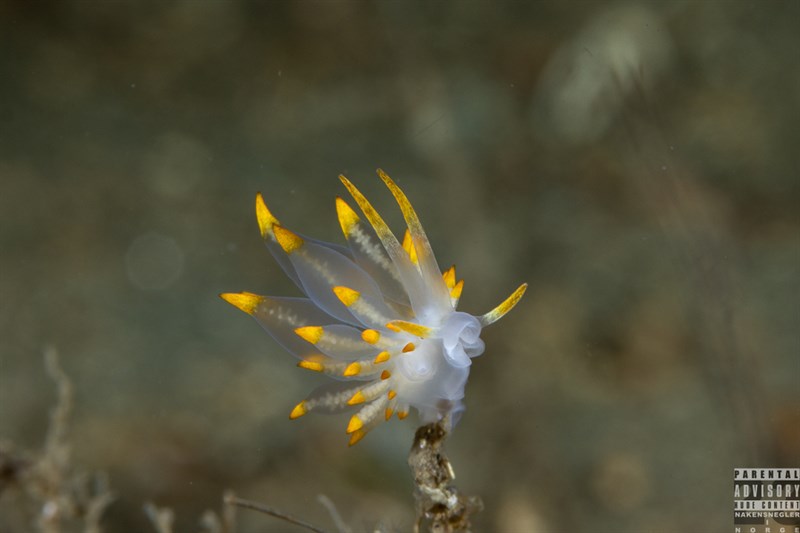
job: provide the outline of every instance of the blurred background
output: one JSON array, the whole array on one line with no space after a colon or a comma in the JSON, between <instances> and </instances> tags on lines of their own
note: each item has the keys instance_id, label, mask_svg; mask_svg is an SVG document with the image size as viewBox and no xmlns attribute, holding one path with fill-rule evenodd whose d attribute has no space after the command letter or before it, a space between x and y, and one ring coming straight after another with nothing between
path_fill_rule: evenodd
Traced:
<instances>
[{"instance_id":1,"label":"blurred background","mask_svg":"<svg viewBox=\"0 0 800 533\"><path fill-rule=\"evenodd\" d=\"M397 229L402 217L374 171L381 166L404 188L422 218L442 268L455 263L466 286L460 309L477 315L491 309L524 280L531 286L515 311L483 333L487 352L474 362L466 397L466 413L446 446L464 493L481 495L487 508L474 519L478 531L519 532L732 531L732 468L800 465L800 214L798 2L443 2L184 2L2 2L0 15L0 437L33 454L41 448L57 393L44 370L42 352L52 344L76 389L70 438L76 470L107 472L116 498L102 521L109 532L151 531L142 507L146 500L175 509L177 531L195 531L203 509L218 509L225 488L334 530L316 495L327 495L354 530L411 529L414 510L406 458L417 420L384 424L353 449L347 448L346 416L287 419L290 409L325 378L303 371L256 323L218 298L220 292L245 290L268 295L300 295L261 243L253 211L256 190L290 229L342 244L333 199L346 193L336 177L344 172ZM11 487L0 494L0 530L27 531L36 508ZM290 531L292 526L249 512L240 514L240 531Z\"/></svg>"}]
</instances>

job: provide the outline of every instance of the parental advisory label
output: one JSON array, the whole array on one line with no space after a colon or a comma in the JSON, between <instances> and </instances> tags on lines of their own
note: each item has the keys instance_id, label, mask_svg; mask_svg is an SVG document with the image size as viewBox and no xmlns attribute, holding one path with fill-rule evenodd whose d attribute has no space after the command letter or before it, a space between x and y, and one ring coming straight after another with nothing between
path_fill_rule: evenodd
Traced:
<instances>
[{"instance_id":1,"label":"parental advisory label","mask_svg":"<svg viewBox=\"0 0 800 533\"><path fill-rule=\"evenodd\" d=\"M734 533L800 533L800 468L734 468Z\"/></svg>"}]
</instances>

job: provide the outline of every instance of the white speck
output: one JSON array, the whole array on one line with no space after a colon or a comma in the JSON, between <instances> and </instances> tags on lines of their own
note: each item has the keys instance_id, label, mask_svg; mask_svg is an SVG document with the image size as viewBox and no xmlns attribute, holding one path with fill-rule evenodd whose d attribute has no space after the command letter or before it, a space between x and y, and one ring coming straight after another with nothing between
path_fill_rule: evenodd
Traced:
<instances>
[{"instance_id":1,"label":"white speck","mask_svg":"<svg viewBox=\"0 0 800 533\"><path fill-rule=\"evenodd\" d=\"M42 514L45 520L48 521L52 520L58 516L59 512L59 508L56 502L52 501L48 501L42 508Z\"/></svg>"},{"instance_id":2,"label":"white speck","mask_svg":"<svg viewBox=\"0 0 800 533\"><path fill-rule=\"evenodd\" d=\"M133 285L142 290L163 290L170 286L182 275L184 260L184 253L173 238L155 233L146 233L136 238L130 245L125 255L125 265L128 278Z\"/></svg>"}]
</instances>

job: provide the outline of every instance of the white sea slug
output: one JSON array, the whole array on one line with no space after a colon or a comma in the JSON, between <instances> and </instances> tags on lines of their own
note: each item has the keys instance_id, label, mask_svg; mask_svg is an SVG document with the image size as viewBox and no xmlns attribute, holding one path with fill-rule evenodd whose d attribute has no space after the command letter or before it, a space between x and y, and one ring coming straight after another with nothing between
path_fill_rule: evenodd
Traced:
<instances>
[{"instance_id":1,"label":"white sea slug","mask_svg":"<svg viewBox=\"0 0 800 533\"><path fill-rule=\"evenodd\" d=\"M268 297L246 292L221 294L223 299L254 317L278 342L301 360L297 366L326 374L339 380L316 390L290 412L293 420L311 411L334 412L360 406L349 422L350 446L361 440L368 431L394 414L402 420L413 406L424 423L434 422L449 414L454 424L464 407L462 401L472 359L485 351L480 331L510 311L524 294L527 284L523 284L495 309L479 317L455 310L463 288L463 280L456 281L455 266L441 273L421 223L406 196L382 170L377 171L398 202L408 228L401 244L378 213L354 185L345 176L339 176L372 227L367 225L343 199L336 197L337 215L348 246L344 247L301 236L286 229L268 209L260 193L256 197L256 215L265 244L289 277L298 285L308 298Z\"/></svg>"}]
</instances>

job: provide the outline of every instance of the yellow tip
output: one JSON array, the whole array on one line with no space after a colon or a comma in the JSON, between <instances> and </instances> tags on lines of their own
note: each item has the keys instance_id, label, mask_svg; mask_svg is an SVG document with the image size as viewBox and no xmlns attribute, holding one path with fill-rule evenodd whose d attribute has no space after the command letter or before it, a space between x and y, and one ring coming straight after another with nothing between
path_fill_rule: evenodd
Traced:
<instances>
[{"instance_id":1,"label":"yellow tip","mask_svg":"<svg viewBox=\"0 0 800 533\"><path fill-rule=\"evenodd\" d=\"M392 390L391 389L388 393L388 397L390 401L391 400L394 399L397 395L396 391Z\"/></svg>"},{"instance_id":2,"label":"yellow tip","mask_svg":"<svg viewBox=\"0 0 800 533\"><path fill-rule=\"evenodd\" d=\"M500 319L512 309L520 300L526 291L527 287L527 283L523 283L505 300L493 310L478 318L484 327Z\"/></svg>"},{"instance_id":3,"label":"yellow tip","mask_svg":"<svg viewBox=\"0 0 800 533\"><path fill-rule=\"evenodd\" d=\"M314 344L318 343L322 336L324 331L322 326L307 326L305 327L300 327L295 329L294 332L299 336L308 342Z\"/></svg>"},{"instance_id":4,"label":"yellow tip","mask_svg":"<svg viewBox=\"0 0 800 533\"><path fill-rule=\"evenodd\" d=\"M357 361L356 361L349 364L345 369L342 376L349 377L359 375L361 371L361 364Z\"/></svg>"},{"instance_id":5,"label":"yellow tip","mask_svg":"<svg viewBox=\"0 0 800 533\"><path fill-rule=\"evenodd\" d=\"M279 225L275 224L272 227L273 232L278 243L287 254L291 254L298 249L303 246L304 242L302 238L289 230Z\"/></svg>"},{"instance_id":6,"label":"yellow tip","mask_svg":"<svg viewBox=\"0 0 800 533\"><path fill-rule=\"evenodd\" d=\"M382 351L377 355L373 361L373 364L378 364L383 363L389 360L391 356L390 355L388 351Z\"/></svg>"},{"instance_id":7,"label":"yellow tip","mask_svg":"<svg viewBox=\"0 0 800 533\"><path fill-rule=\"evenodd\" d=\"M388 406L385 410L385 420L388 421L391 417L393 415L394 411L392 408L388 408Z\"/></svg>"},{"instance_id":8,"label":"yellow tip","mask_svg":"<svg viewBox=\"0 0 800 533\"><path fill-rule=\"evenodd\" d=\"M456 282L455 265L453 265L443 273L443 278L448 289L452 290L454 287Z\"/></svg>"},{"instance_id":9,"label":"yellow tip","mask_svg":"<svg viewBox=\"0 0 800 533\"><path fill-rule=\"evenodd\" d=\"M410 260L414 265L418 264L418 257L413 242L412 238L408 229L406 229L402 243L402 247L408 255Z\"/></svg>"},{"instance_id":10,"label":"yellow tip","mask_svg":"<svg viewBox=\"0 0 800 533\"><path fill-rule=\"evenodd\" d=\"M372 226L380 240L385 244L388 243L391 245L398 244L394 235L381 217L369 202L357 188L344 176L340 174L339 178L353 197L365 216Z\"/></svg>"},{"instance_id":11,"label":"yellow tip","mask_svg":"<svg viewBox=\"0 0 800 533\"><path fill-rule=\"evenodd\" d=\"M360 296L359 292L344 286L333 286L333 291L337 297L344 305L348 307L352 305L358 300Z\"/></svg>"},{"instance_id":12,"label":"yellow tip","mask_svg":"<svg viewBox=\"0 0 800 533\"><path fill-rule=\"evenodd\" d=\"M366 398L360 390L354 394L348 401L347 404L350 405L355 405L366 402Z\"/></svg>"},{"instance_id":13,"label":"yellow tip","mask_svg":"<svg viewBox=\"0 0 800 533\"><path fill-rule=\"evenodd\" d=\"M294 408L290 414L290 419L294 420L295 419L305 415L308 411L305 400L297 404Z\"/></svg>"},{"instance_id":14,"label":"yellow tip","mask_svg":"<svg viewBox=\"0 0 800 533\"><path fill-rule=\"evenodd\" d=\"M297 366L309 370L319 372L323 372L323 366L320 362L305 360L301 360L303 361L298 362Z\"/></svg>"},{"instance_id":15,"label":"yellow tip","mask_svg":"<svg viewBox=\"0 0 800 533\"><path fill-rule=\"evenodd\" d=\"M362 332L361 336L363 340L369 344L376 344L380 339L380 333L373 329L367 329Z\"/></svg>"},{"instance_id":16,"label":"yellow tip","mask_svg":"<svg viewBox=\"0 0 800 533\"><path fill-rule=\"evenodd\" d=\"M450 295L452 299L456 300L460 299L463 289L464 283L464 279L459 280L451 290Z\"/></svg>"},{"instance_id":17,"label":"yellow tip","mask_svg":"<svg viewBox=\"0 0 800 533\"><path fill-rule=\"evenodd\" d=\"M350 420L347 427L346 434L350 434L362 428L363 427L363 423L357 415L353 415Z\"/></svg>"},{"instance_id":18,"label":"yellow tip","mask_svg":"<svg viewBox=\"0 0 800 533\"><path fill-rule=\"evenodd\" d=\"M385 380L390 378L391 377L391 373L387 370L384 370L381 374L380 376L381 380Z\"/></svg>"},{"instance_id":19,"label":"yellow tip","mask_svg":"<svg viewBox=\"0 0 800 533\"><path fill-rule=\"evenodd\" d=\"M402 420L406 418L408 415L408 411L398 411L397 414L398 419Z\"/></svg>"},{"instance_id":20,"label":"yellow tip","mask_svg":"<svg viewBox=\"0 0 800 533\"><path fill-rule=\"evenodd\" d=\"M416 348L415 347L414 343L409 342L402 348L402 352L405 353L407 353L412 351Z\"/></svg>"},{"instance_id":21,"label":"yellow tip","mask_svg":"<svg viewBox=\"0 0 800 533\"><path fill-rule=\"evenodd\" d=\"M262 296L247 292L242 292L240 293L225 293L218 295L224 300L230 304L247 313L252 315L258 306L265 298Z\"/></svg>"},{"instance_id":22,"label":"yellow tip","mask_svg":"<svg viewBox=\"0 0 800 533\"><path fill-rule=\"evenodd\" d=\"M431 329L423 325L417 323L400 320L393 320L386 324L386 327L391 330L398 332L402 331L421 338L425 338L431 333Z\"/></svg>"},{"instance_id":23,"label":"yellow tip","mask_svg":"<svg viewBox=\"0 0 800 533\"><path fill-rule=\"evenodd\" d=\"M350 436L349 446L352 446L358 443L366 435L366 431L360 430L358 430L353 432Z\"/></svg>"},{"instance_id":24,"label":"yellow tip","mask_svg":"<svg viewBox=\"0 0 800 533\"><path fill-rule=\"evenodd\" d=\"M337 196L336 199L336 205L337 213L341 228L345 237L347 239L353 229L351 228L361 220L356 213L342 198Z\"/></svg>"},{"instance_id":25,"label":"yellow tip","mask_svg":"<svg viewBox=\"0 0 800 533\"><path fill-rule=\"evenodd\" d=\"M278 219L273 216L267 207L260 192L256 196L256 211L257 219L261 235L266 238L272 231L272 226L279 223Z\"/></svg>"}]
</instances>

